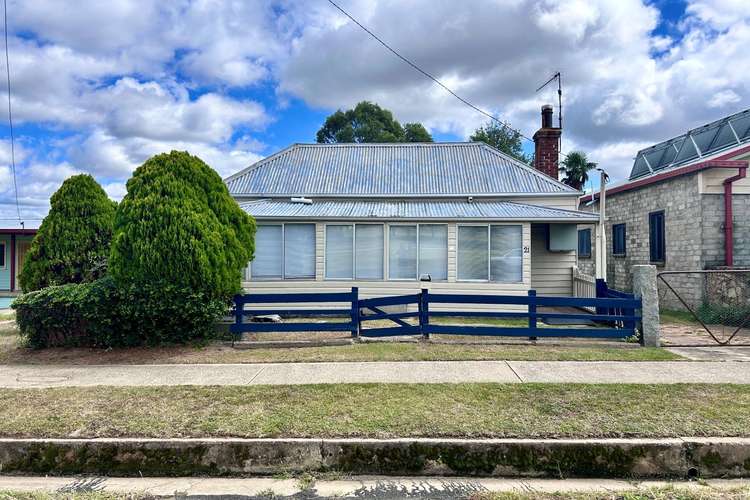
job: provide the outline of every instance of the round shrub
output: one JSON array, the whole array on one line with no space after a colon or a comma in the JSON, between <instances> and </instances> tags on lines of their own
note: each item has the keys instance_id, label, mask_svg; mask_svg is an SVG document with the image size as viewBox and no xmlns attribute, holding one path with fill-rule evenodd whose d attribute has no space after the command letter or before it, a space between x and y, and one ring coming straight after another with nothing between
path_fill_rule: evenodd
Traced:
<instances>
[{"instance_id":1,"label":"round shrub","mask_svg":"<svg viewBox=\"0 0 750 500\"><path fill-rule=\"evenodd\" d=\"M116 203L109 199L104 191L91 175L81 174L66 179L58 190L52 195L50 211L43 221L32 243L19 276L20 287L25 291L38 290L48 286L91 281L103 276L106 272L115 213Z\"/></svg>"},{"instance_id":2,"label":"round shrub","mask_svg":"<svg viewBox=\"0 0 750 500\"><path fill-rule=\"evenodd\" d=\"M90 283L72 284L49 287L22 295L13 302L12 306L16 312L16 318L25 346L38 349L50 347L129 347L143 345L169 344L208 339L215 335L214 321L226 308L224 301L174 287L156 288L149 286L119 285L108 276ZM164 300L165 294L169 295L169 300Z\"/></svg>"},{"instance_id":3,"label":"round shrub","mask_svg":"<svg viewBox=\"0 0 750 500\"><path fill-rule=\"evenodd\" d=\"M117 209L110 259L110 271L119 284L145 286L155 288L169 286L171 290L193 291L207 297L227 299L239 290L242 270L253 257L255 226L254 220L240 209L218 174L200 159L185 152L173 152L152 157L136 170L127 184L127 193Z\"/></svg>"}]
</instances>

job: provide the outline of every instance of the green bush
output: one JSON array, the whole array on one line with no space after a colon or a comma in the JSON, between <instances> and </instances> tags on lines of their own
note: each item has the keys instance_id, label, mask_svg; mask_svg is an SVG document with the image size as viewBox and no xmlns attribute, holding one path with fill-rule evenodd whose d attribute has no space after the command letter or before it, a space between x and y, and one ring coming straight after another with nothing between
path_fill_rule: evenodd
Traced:
<instances>
[{"instance_id":1,"label":"green bush","mask_svg":"<svg viewBox=\"0 0 750 500\"><path fill-rule=\"evenodd\" d=\"M227 299L240 289L242 270L253 257L255 226L254 220L240 209L218 174L201 160L185 152L173 152L152 157L136 170L127 184L127 193L118 208L115 220L110 266L111 273L119 284L171 286L181 290L195 290L206 296Z\"/></svg>"},{"instance_id":2,"label":"green bush","mask_svg":"<svg viewBox=\"0 0 750 500\"><path fill-rule=\"evenodd\" d=\"M108 198L101 186L89 175L83 174L69 177L52 196L50 211L43 221L32 243L19 276L20 287L25 291L38 290L48 286L92 281L106 274L116 204Z\"/></svg>"},{"instance_id":3,"label":"green bush","mask_svg":"<svg viewBox=\"0 0 750 500\"><path fill-rule=\"evenodd\" d=\"M750 305L721 305L705 303L698 308L696 313L702 322L708 324L719 324L733 326L750 326Z\"/></svg>"},{"instance_id":4,"label":"green bush","mask_svg":"<svg viewBox=\"0 0 750 500\"><path fill-rule=\"evenodd\" d=\"M89 283L54 286L26 294L16 299L12 306L16 311L16 320L26 345L33 348L60 347L127 347L141 345L167 344L209 339L215 335L214 323L217 317L227 310L227 303L192 290L181 290L175 287L152 287L120 286L110 277L105 277L94 282Z\"/></svg>"}]
</instances>

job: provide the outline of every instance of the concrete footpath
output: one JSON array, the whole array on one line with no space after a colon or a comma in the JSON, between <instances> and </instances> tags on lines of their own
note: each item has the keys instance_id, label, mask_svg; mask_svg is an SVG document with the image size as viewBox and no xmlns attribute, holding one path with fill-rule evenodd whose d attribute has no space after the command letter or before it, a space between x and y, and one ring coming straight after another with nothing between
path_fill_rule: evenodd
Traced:
<instances>
[{"instance_id":1,"label":"concrete footpath","mask_svg":"<svg viewBox=\"0 0 750 500\"><path fill-rule=\"evenodd\" d=\"M223 495L242 496L250 498L368 498L372 499L411 498L445 499L466 497L473 494L487 492L502 492L524 494L564 492L599 493L623 492L671 486L697 492L716 494L726 490L749 487L750 482L743 480L714 480L698 482L634 481L599 479L578 479L556 480L533 479L437 478L357 477L338 480L320 480L308 485L294 479L252 478L242 479L212 478L113 478L91 477L74 478L58 477L0 477L0 490L23 492L71 493L78 491L95 491L125 494L145 494L162 497L207 496Z\"/></svg>"},{"instance_id":2,"label":"concrete footpath","mask_svg":"<svg viewBox=\"0 0 750 500\"><path fill-rule=\"evenodd\" d=\"M734 362L620 362L544 361L413 361L409 362L334 362L312 363L137 365L89 365L85 366L13 365L0 365L0 388L44 388L48 387L218 385L279 385L363 383L454 383L477 382L514 383L721 383L750 384L750 363Z\"/></svg>"}]
</instances>

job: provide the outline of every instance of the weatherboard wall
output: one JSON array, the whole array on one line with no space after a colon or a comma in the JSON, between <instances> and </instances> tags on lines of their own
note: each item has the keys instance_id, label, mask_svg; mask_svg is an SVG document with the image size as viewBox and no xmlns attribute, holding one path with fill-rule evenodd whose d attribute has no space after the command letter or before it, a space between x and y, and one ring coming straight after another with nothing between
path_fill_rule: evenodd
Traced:
<instances>
[{"instance_id":1,"label":"weatherboard wall","mask_svg":"<svg viewBox=\"0 0 750 500\"><path fill-rule=\"evenodd\" d=\"M575 262L575 252L547 252L543 225L516 223L522 226L522 245L529 250L523 253L522 271L523 281L516 283L507 283L463 281L457 279L457 230L459 223L454 222L448 223L448 280L426 283L415 280L408 281L384 280L346 280L325 278L325 223L319 221L316 225L316 279L286 280L253 280L250 269L247 270L243 287L247 293L290 293L343 292L358 286L360 296L365 298L416 293L424 286L434 292L487 295L524 295L533 287L540 286L539 294L571 296L571 268ZM461 305L462 308L487 309L481 306ZM453 309L450 304L441 309ZM314 304L310 307L319 307L323 304ZM498 224L510 224L506 222L494 222ZM387 267L387 258L383 263ZM387 268L383 271L387 277ZM424 223L435 223L429 220Z\"/></svg>"}]
</instances>

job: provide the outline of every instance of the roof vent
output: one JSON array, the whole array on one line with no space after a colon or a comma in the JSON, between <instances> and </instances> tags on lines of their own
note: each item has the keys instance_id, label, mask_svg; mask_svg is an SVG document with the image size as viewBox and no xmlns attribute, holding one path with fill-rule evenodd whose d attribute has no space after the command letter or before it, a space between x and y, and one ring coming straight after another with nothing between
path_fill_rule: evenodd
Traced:
<instances>
[{"instance_id":1,"label":"roof vent","mask_svg":"<svg viewBox=\"0 0 750 500\"><path fill-rule=\"evenodd\" d=\"M291 200L292 203L298 203L303 204L310 205L314 202L310 199L305 197L292 197Z\"/></svg>"}]
</instances>

